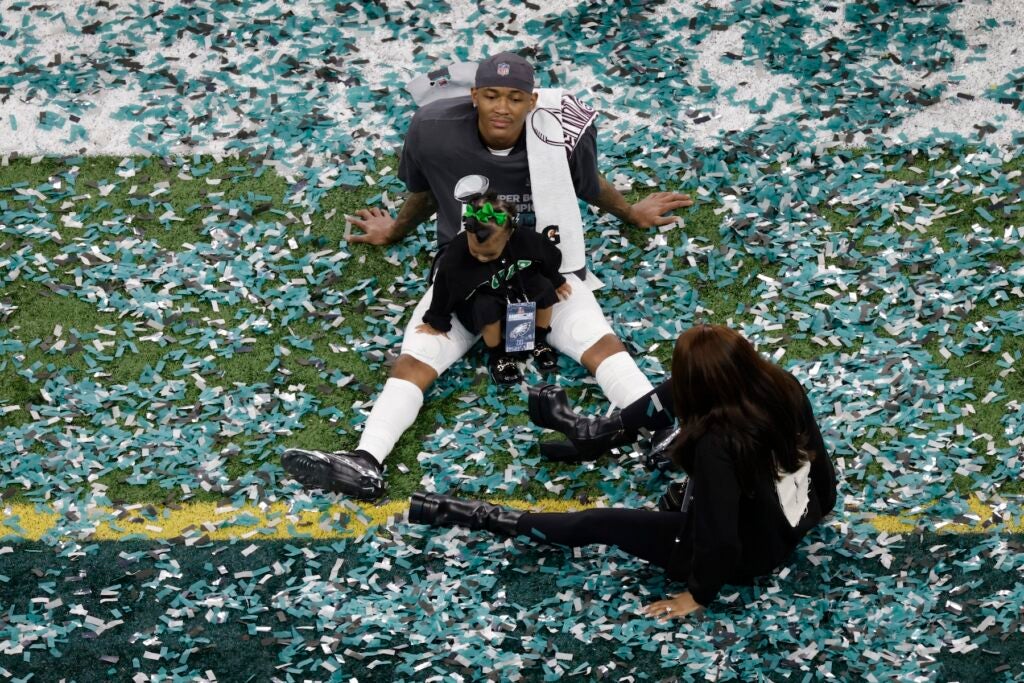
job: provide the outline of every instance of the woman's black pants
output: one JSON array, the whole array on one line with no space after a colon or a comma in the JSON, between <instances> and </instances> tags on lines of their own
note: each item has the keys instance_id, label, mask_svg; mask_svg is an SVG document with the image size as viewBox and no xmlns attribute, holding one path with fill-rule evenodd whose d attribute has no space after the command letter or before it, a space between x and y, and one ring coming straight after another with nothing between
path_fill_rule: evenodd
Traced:
<instances>
[{"instance_id":1,"label":"woman's black pants","mask_svg":"<svg viewBox=\"0 0 1024 683\"><path fill-rule=\"evenodd\" d=\"M555 513L523 513L517 524L517 532L542 541L575 547L593 544L611 545L666 570L678 543L685 542L684 526L687 513L619 508L595 508L577 512Z\"/></svg>"}]
</instances>

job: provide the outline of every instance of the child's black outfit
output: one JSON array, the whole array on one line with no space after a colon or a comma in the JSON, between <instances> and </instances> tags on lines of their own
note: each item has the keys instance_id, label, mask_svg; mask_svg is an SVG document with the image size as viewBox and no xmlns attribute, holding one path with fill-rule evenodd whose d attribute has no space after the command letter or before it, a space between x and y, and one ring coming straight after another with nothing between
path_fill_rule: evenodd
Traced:
<instances>
[{"instance_id":1,"label":"child's black outfit","mask_svg":"<svg viewBox=\"0 0 1024 683\"><path fill-rule=\"evenodd\" d=\"M558 300L556 289L564 284L567 279L560 273L561 253L549 239L528 229L516 229L512 233L504 250L497 260L482 263L469 252L467 232L461 232L453 239L437 267L433 284L432 301L422 320L442 333L450 330L452 312L467 330L477 334L487 325L504 320L508 302L534 301L538 310L552 307ZM495 348L488 348L491 368L496 380L506 382L520 380L515 364L504 351L504 342ZM533 355L542 370L552 369L558 358L545 339L550 329L538 327Z\"/></svg>"}]
</instances>

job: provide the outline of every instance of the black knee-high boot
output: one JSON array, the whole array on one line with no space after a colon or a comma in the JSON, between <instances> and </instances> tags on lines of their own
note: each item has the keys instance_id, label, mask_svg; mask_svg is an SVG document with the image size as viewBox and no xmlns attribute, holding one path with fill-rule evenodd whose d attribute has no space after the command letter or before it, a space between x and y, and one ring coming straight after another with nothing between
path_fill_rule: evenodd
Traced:
<instances>
[{"instance_id":1,"label":"black knee-high boot","mask_svg":"<svg viewBox=\"0 0 1024 683\"><path fill-rule=\"evenodd\" d=\"M500 535L517 536L516 525L524 512L477 500L463 500L441 494L422 492L415 492L410 500L409 519L411 523L425 524L437 527L453 527L458 526L474 530L486 530Z\"/></svg>"},{"instance_id":2,"label":"black knee-high boot","mask_svg":"<svg viewBox=\"0 0 1024 683\"><path fill-rule=\"evenodd\" d=\"M540 446L542 454L548 459L566 461L578 461L593 460L614 447L636 441L638 435L636 430L629 429L624 426L619 410L606 417L583 417L574 413L564 390L556 385L546 384L528 388L528 406L531 420L539 426L561 432L569 438L571 444L563 442L542 442Z\"/></svg>"}]
</instances>

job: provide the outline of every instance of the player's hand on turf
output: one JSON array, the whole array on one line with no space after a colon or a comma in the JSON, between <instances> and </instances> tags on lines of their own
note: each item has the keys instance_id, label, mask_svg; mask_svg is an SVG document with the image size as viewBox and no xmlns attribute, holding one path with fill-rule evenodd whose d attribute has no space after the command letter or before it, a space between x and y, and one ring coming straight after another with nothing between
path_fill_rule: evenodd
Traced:
<instances>
[{"instance_id":1,"label":"player's hand on turf","mask_svg":"<svg viewBox=\"0 0 1024 683\"><path fill-rule=\"evenodd\" d=\"M448 333L438 330L427 323L421 323L416 327L416 331L432 335L448 337Z\"/></svg>"},{"instance_id":2,"label":"player's hand on turf","mask_svg":"<svg viewBox=\"0 0 1024 683\"><path fill-rule=\"evenodd\" d=\"M555 290L559 300L564 300L568 299L571 294L572 289L569 283L565 282Z\"/></svg>"},{"instance_id":3,"label":"player's hand on turf","mask_svg":"<svg viewBox=\"0 0 1024 683\"><path fill-rule=\"evenodd\" d=\"M671 599L658 601L640 609L641 613L664 622L672 618L679 618L684 617L704 607L696 602L689 591L674 595Z\"/></svg>"},{"instance_id":4,"label":"player's hand on turf","mask_svg":"<svg viewBox=\"0 0 1024 683\"><path fill-rule=\"evenodd\" d=\"M630 222L638 228L646 228L665 225L675 222L676 218L665 214L681 208L692 206L694 202L690 195L672 192L657 192L649 195L632 206L629 215Z\"/></svg>"},{"instance_id":5,"label":"player's hand on turf","mask_svg":"<svg viewBox=\"0 0 1024 683\"><path fill-rule=\"evenodd\" d=\"M394 226L395 222L390 213L377 207L355 211L357 216L346 216L353 228L360 229L362 233L353 232L344 238L350 243L363 243L378 246L387 245L394 241Z\"/></svg>"}]
</instances>

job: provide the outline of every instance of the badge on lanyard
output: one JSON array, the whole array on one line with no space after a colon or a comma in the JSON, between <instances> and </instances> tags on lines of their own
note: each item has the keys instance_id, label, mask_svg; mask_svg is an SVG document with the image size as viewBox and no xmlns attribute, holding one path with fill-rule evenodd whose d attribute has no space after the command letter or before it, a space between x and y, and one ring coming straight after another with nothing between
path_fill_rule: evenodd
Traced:
<instances>
[{"instance_id":1,"label":"badge on lanyard","mask_svg":"<svg viewBox=\"0 0 1024 683\"><path fill-rule=\"evenodd\" d=\"M536 325L536 314L537 306L536 302L508 303L506 314L505 337L505 350L510 353L515 352L534 350Z\"/></svg>"}]
</instances>

